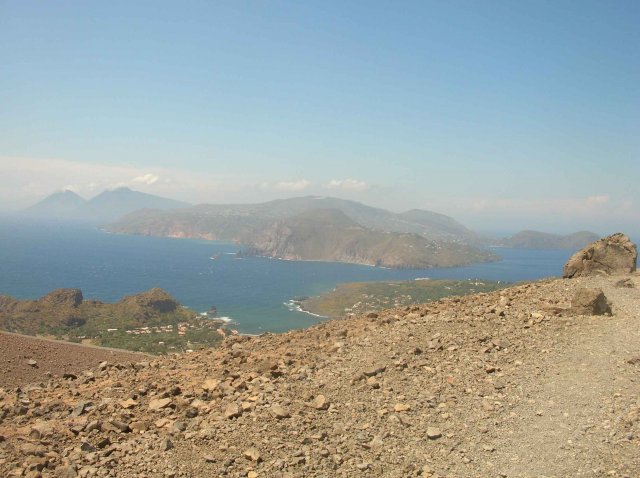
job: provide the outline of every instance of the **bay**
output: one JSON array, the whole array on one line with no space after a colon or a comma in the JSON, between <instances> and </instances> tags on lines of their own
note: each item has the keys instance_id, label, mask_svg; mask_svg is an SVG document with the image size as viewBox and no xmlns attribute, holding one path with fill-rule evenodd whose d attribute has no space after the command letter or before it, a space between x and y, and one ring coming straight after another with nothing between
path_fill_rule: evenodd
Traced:
<instances>
[{"instance_id":1,"label":"bay","mask_svg":"<svg viewBox=\"0 0 640 478\"><path fill-rule=\"evenodd\" d=\"M86 298L112 302L154 287L164 288L183 304L197 311L205 311L215 305L220 316L230 317L239 331L244 333L281 332L311 325L321 319L292 309L287 303L294 297L316 295L333 289L338 283L361 281L407 280L426 277L434 279L480 279L516 282L561 275L562 267L572 252L565 250L533 250L498 248L493 250L504 259L499 262L441 269L399 270L338 263L286 261L255 257L237 258L235 254L243 248L235 244L196 240L106 234L96 226L82 223L36 221L12 217L0 219L0 294L7 294L22 299L38 298L56 288L80 288Z\"/></svg>"}]
</instances>

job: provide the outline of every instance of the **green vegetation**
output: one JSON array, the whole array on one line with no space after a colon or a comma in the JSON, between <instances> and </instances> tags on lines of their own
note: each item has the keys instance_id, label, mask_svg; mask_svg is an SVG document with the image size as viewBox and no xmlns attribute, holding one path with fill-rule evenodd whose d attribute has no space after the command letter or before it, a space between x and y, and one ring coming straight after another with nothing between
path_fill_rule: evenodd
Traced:
<instances>
[{"instance_id":1,"label":"green vegetation","mask_svg":"<svg viewBox=\"0 0 640 478\"><path fill-rule=\"evenodd\" d=\"M120 331L104 333L98 336L99 345L109 347L155 354L164 354L174 352L183 352L189 350L197 350L217 345L221 341L221 337L216 328L210 327L212 320L206 319L200 323L196 320L190 324L195 328L187 330L184 336L179 335L175 332L154 332L147 334L135 335Z\"/></svg>"},{"instance_id":2,"label":"green vegetation","mask_svg":"<svg viewBox=\"0 0 640 478\"><path fill-rule=\"evenodd\" d=\"M205 318L182 306L163 290L155 289L139 294L126 297L114 304L108 304L97 301L84 301L81 292L76 289L58 289L37 300L31 301L20 301L7 296L0 296L0 328L7 331L30 335L43 335L76 342L89 342L96 345L157 354L214 346L223 338L217 330L225 325L219 320Z\"/></svg>"},{"instance_id":3,"label":"green vegetation","mask_svg":"<svg viewBox=\"0 0 640 478\"><path fill-rule=\"evenodd\" d=\"M301 300L300 304L303 309L312 313L334 318L342 317L349 314L360 314L392 308L402 307L431 301L450 296L465 295L491 291L506 287L507 283L503 282L471 280L412 280L414 281L372 282L364 282L340 284L336 289L320 296Z\"/></svg>"}]
</instances>

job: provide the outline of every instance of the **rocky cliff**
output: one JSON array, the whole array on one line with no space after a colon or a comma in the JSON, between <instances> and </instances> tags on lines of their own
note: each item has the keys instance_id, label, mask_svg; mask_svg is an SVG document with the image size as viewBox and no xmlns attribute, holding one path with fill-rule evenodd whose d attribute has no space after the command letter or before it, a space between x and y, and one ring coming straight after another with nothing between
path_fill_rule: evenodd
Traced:
<instances>
[{"instance_id":1,"label":"rocky cliff","mask_svg":"<svg viewBox=\"0 0 640 478\"><path fill-rule=\"evenodd\" d=\"M388 233L371 230L360 225L337 209L315 209L294 217L278 221L252 234L246 236L244 242L250 246L250 253L289 260L307 260L345 262L395 268L417 268L446 267L498 259L491 253L461 244L433 241L416 234Z\"/></svg>"}]
</instances>

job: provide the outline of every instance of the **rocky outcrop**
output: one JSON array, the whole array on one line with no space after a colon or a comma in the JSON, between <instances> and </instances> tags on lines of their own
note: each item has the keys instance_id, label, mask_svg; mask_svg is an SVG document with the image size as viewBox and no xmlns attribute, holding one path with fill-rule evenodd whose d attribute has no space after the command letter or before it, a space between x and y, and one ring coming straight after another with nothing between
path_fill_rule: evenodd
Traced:
<instances>
[{"instance_id":1,"label":"rocky outcrop","mask_svg":"<svg viewBox=\"0 0 640 478\"><path fill-rule=\"evenodd\" d=\"M120 303L121 304L136 309L142 309L146 311L150 310L160 313L166 313L174 311L179 307L179 304L172 296L162 289L158 288L155 288L148 291L134 295L125 297Z\"/></svg>"},{"instance_id":2,"label":"rocky outcrop","mask_svg":"<svg viewBox=\"0 0 640 478\"><path fill-rule=\"evenodd\" d=\"M83 296L81 290L77 289L57 289L42 297L39 301L44 305L56 307L78 307L83 301Z\"/></svg>"},{"instance_id":3,"label":"rocky outcrop","mask_svg":"<svg viewBox=\"0 0 640 478\"><path fill-rule=\"evenodd\" d=\"M623 273L630 273L635 272L637 259L637 249L635 244L625 234L617 233L601 239L591 244L578 252L571 257L564 267L563 274L563 278L569 278L594 275L609 275Z\"/></svg>"}]
</instances>

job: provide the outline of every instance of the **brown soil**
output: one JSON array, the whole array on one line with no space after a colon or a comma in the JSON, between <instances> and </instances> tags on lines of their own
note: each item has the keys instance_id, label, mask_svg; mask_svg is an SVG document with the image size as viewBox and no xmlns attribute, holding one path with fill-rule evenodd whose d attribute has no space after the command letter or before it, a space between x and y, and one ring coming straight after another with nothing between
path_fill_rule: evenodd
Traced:
<instances>
[{"instance_id":1,"label":"brown soil","mask_svg":"<svg viewBox=\"0 0 640 478\"><path fill-rule=\"evenodd\" d=\"M52 377L60 377L68 373L79 374L85 370L95 368L103 361L116 362L139 361L144 360L147 356L143 354L111 349L76 344L3 332L0 332L0 371L0 387L11 388L25 385L30 383L47 381ZM29 360L36 360L34 365L29 364Z\"/></svg>"},{"instance_id":2,"label":"brown soil","mask_svg":"<svg viewBox=\"0 0 640 478\"><path fill-rule=\"evenodd\" d=\"M111 477L398 477L639 477L640 471L640 275L629 276L634 288L615 287L618 277L542 281L498 291L324 323L307 330L252 338L228 338L219 349L119 366L114 364L70 380L51 380L42 387L0 391L0 475ZM566 311L577 288L600 287L612 303L614 316L572 316Z\"/></svg>"}]
</instances>

